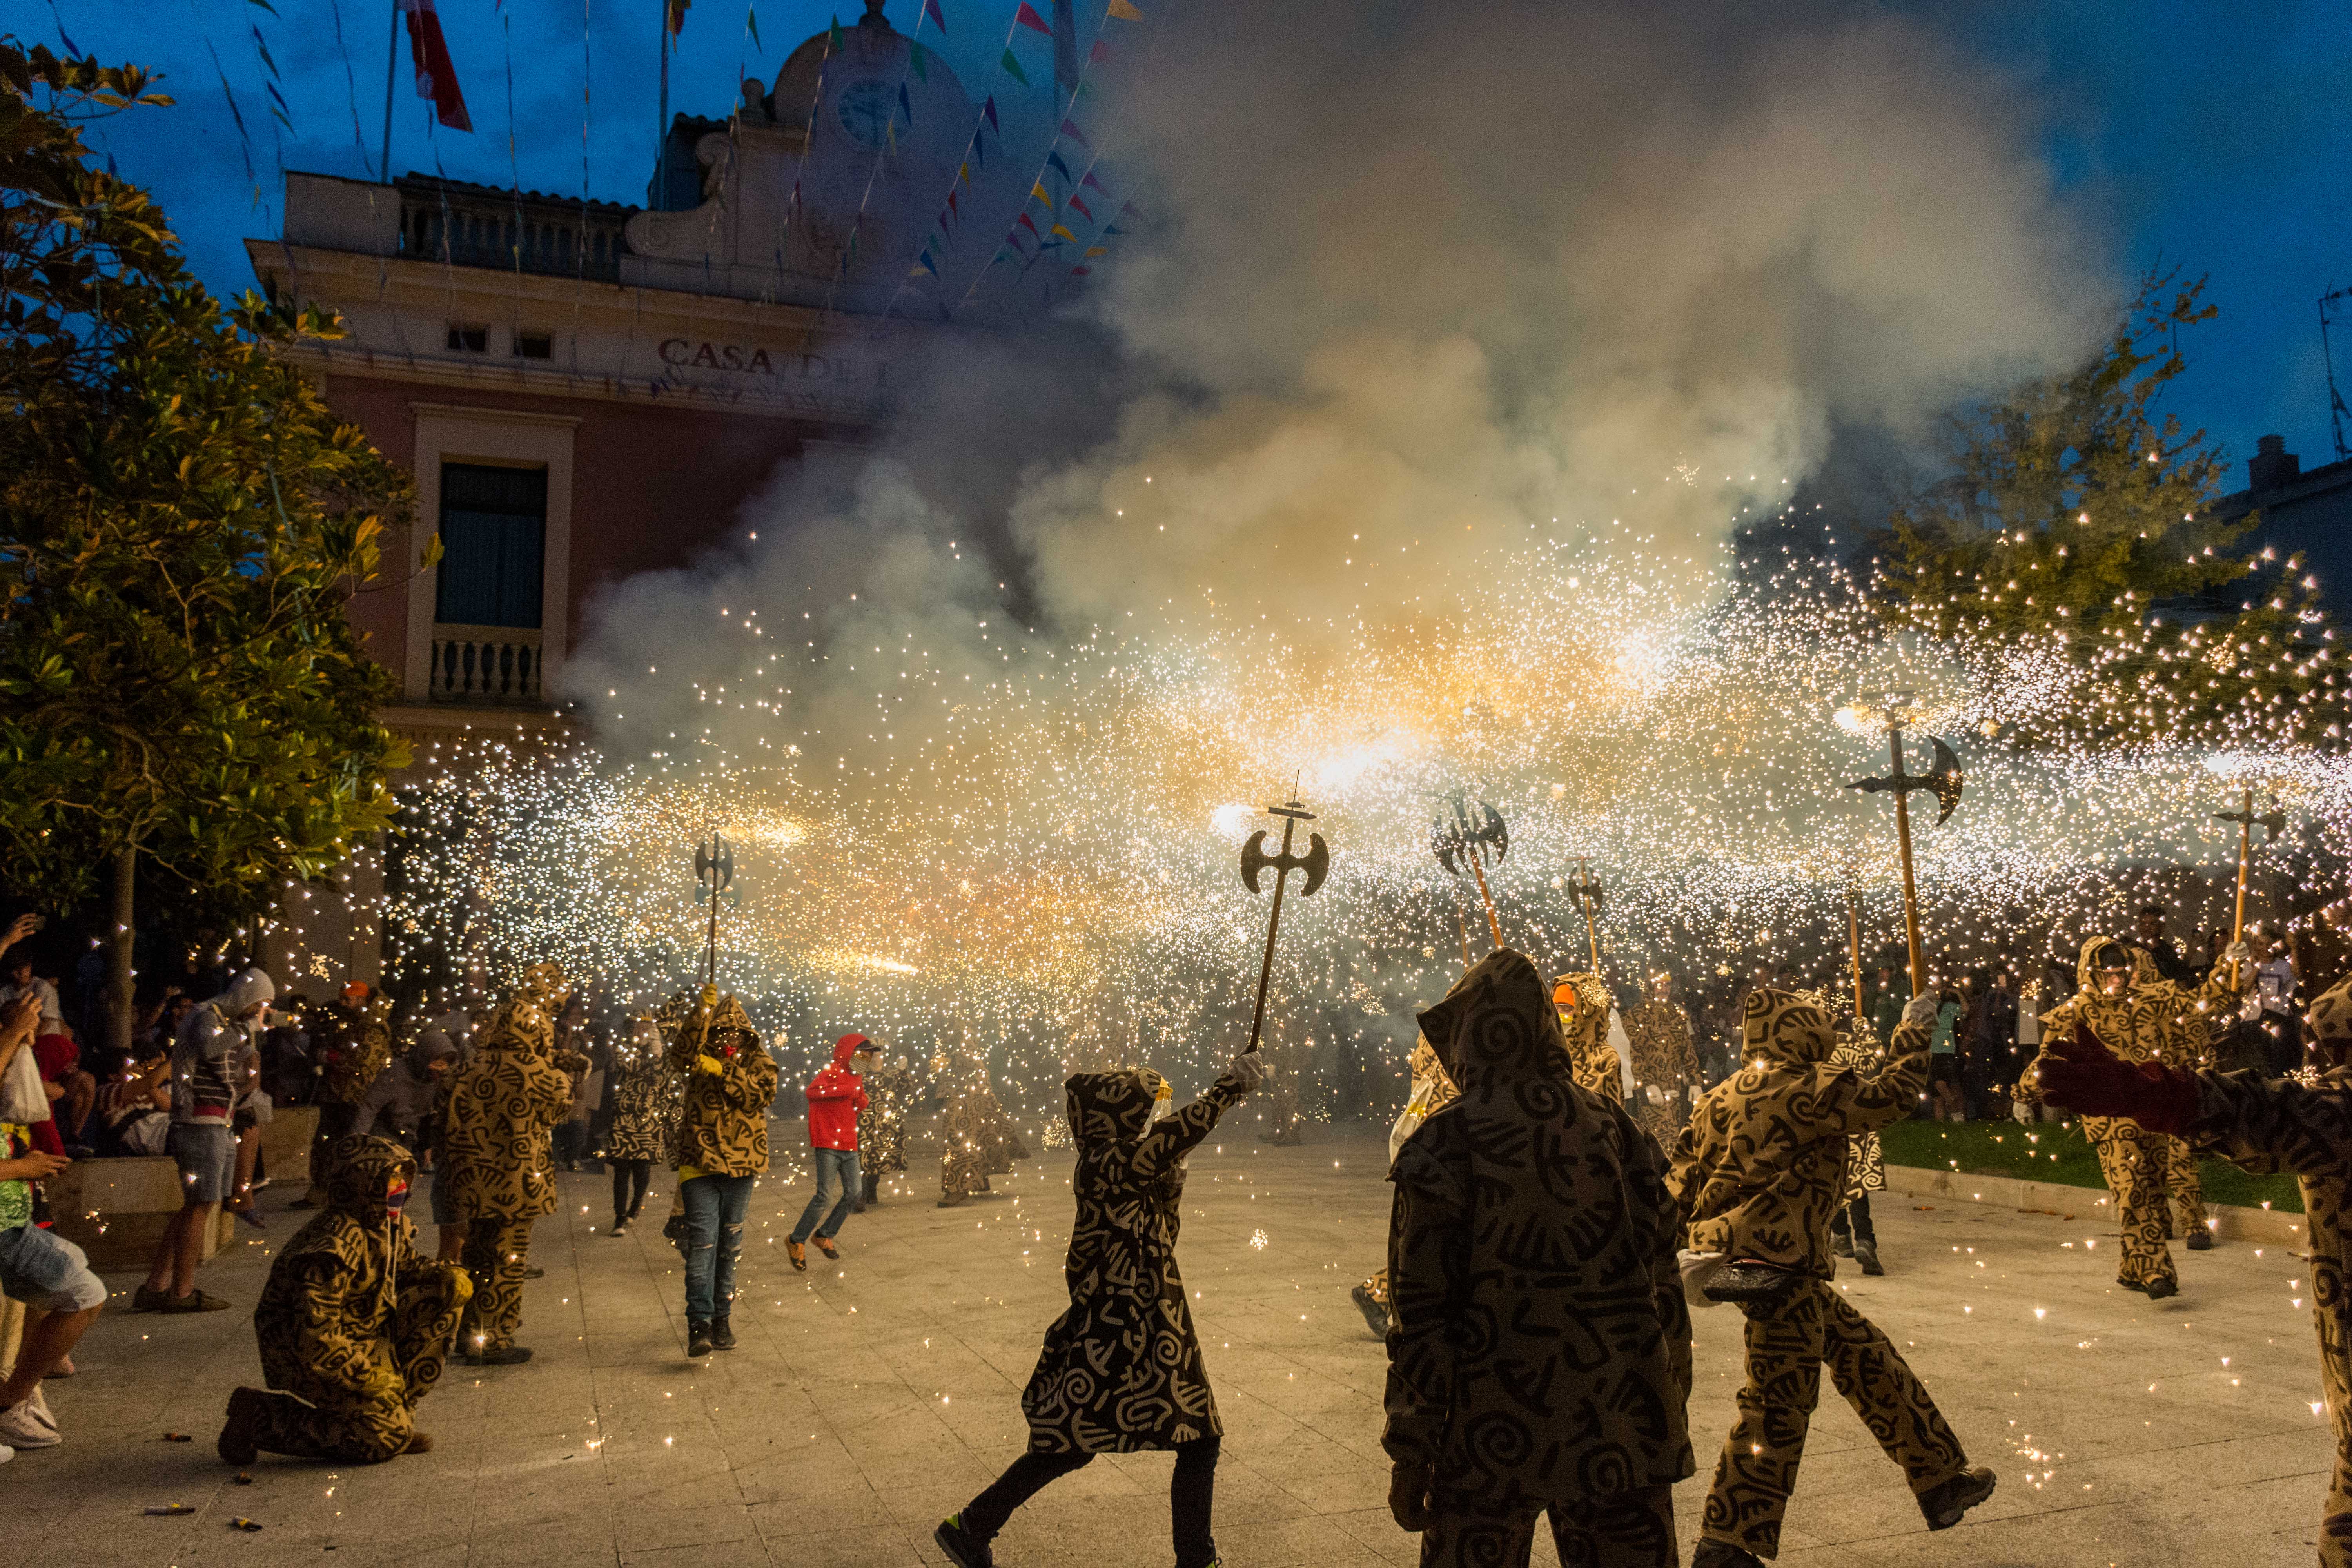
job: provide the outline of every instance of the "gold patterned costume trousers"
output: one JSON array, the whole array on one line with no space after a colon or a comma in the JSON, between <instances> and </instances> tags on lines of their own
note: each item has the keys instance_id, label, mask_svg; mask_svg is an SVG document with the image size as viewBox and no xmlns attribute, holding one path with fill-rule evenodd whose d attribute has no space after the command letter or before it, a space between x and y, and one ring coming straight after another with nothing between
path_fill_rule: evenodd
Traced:
<instances>
[{"instance_id":1,"label":"gold patterned costume trousers","mask_svg":"<svg viewBox=\"0 0 2352 1568\"><path fill-rule=\"evenodd\" d=\"M1548 1514L1559 1562L1565 1568L1675 1568L1679 1562L1670 1487L1662 1484L1603 1498L1549 1505L1536 1500L1511 1506L1474 1499L1436 1498L1431 1525L1422 1535L1421 1568L1524 1568L1529 1563L1538 1515Z\"/></svg>"},{"instance_id":2,"label":"gold patterned costume trousers","mask_svg":"<svg viewBox=\"0 0 2352 1568\"><path fill-rule=\"evenodd\" d=\"M2185 1238L2207 1228L2207 1216L2197 1155L2185 1139L2167 1135L2166 1185L2170 1202L2169 1215L2178 1229L2168 1228L2168 1235Z\"/></svg>"},{"instance_id":3,"label":"gold patterned costume trousers","mask_svg":"<svg viewBox=\"0 0 2352 1568\"><path fill-rule=\"evenodd\" d=\"M2159 1280L2177 1285L2177 1268L2166 1242L2170 1216L2167 1186L2170 1170L2169 1140L2124 1118L2096 1119L2084 1118L2085 1133L2093 1140L2117 1216L2123 1249L2116 1278L2128 1286L2144 1286Z\"/></svg>"},{"instance_id":4,"label":"gold patterned costume trousers","mask_svg":"<svg viewBox=\"0 0 2352 1568\"><path fill-rule=\"evenodd\" d=\"M455 1271L442 1271L398 1293L390 1331L389 1346L397 1384L379 1393L310 1402L284 1391L265 1393L256 1409L254 1446L263 1451L350 1463L378 1463L404 1453L414 1431L414 1410L438 1381L472 1289L467 1277Z\"/></svg>"},{"instance_id":5,"label":"gold patterned costume trousers","mask_svg":"<svg viewBox=\"0 0 2352 1568\"><path fill-rule=\"evenodd\" d=\"M473 1283L473 1294L466 1310L460 1349L473 1354L505 1350L512 1344L522 1314L520 1299L534 1219L485 1216L473 1219L468 1227L461 1260Z\"/></svg>"},{"instance_id":6,"label":"gold patterned costume trousers","mask_svg":"<svg viewBox=\"0 0 2352 1568\"><path fill-rule=\"evenodd\" d=\"M1745 1304L1748 1382L1737 1397L1738 1416L1726 1442L1705 1508L1703 1534L1767 1559L1776 1555L1785 1508L1793 1489L1811 1415L1819 1402L1821 1370L1826 1363L1833 1384L1904 1475L1915 1496L1931 1490L1965 1468L1966 1454L1927 1393L1889 1339L1825 1282L1808 1279L1778 1302Z\"/></svg>"}]
</instances>

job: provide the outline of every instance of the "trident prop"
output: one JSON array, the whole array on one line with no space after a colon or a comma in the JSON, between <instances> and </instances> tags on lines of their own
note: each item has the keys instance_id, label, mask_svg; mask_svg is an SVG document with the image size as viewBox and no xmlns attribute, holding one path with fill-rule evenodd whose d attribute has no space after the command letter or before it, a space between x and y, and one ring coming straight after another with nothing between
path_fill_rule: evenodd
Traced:
<instances>
[{"instance_id":1,"label":"trident prop","mask_svg":"<svg viewBox=\"0 0 2352 1568\"><path fill-rule=\"evenodd\" d=\"M1241 851L1240 868L1243 883L1254 894L1260 891L1260 872L1270 867L1276 870L1276 883L1261 972L1250 1039L1244 1054L1258 1051L1275 951L1288 875L1294 870L1304 871L1300 896L1311 896L1320 886L1329 868L1329 851L1320 835L1310 832L1308 848L1302 857L1291 854L1297 825L1318 819L1295 798L1285 805L1267 808L1269 814L1286 819L1281 852L1270 857L1263 849L1269 829L1255 831Z\"/></svg>"},{"instance_id":2,"label":"trident prop","mask_svg":"<svg viewBox=\"0 0 2352 1568\"><path fill-rule=\"evenodd\" d=\"M1931 771L1921 776L1905 772L1903 719L1906 712L1906 693L1875 709L1857 705L1844 711L1856 720L1876 717L1885 724L1889 740L1892 771L1886 777L1859 780L1847 786L1869 794L1885 792L1895 794L1910 977L1915 998L1926 989L1926 974L1919 923L1907 804L1908 794L1920 789L1933 790L1939 805L1938 826L1948 819L1960 798L1965 777L1956 755L1939 737L1928 736L1935 760Z\"/></svg>"},{"instance_id":3,"label":"trident prop","mask_svg":"<svg viewBox=\"0 0 2352 1568\"><path fill-rule=\"evenodd\" d=\"M1489 853L1499 866L1507 854L1509 835L1504 820L1492 804L1478 802L1475 814L1458 794L1454 800L1452 821L1441 816L1433 822L1431 843L1438 861L1451 874L1458 876L1462 861L1466 861L1475 879L1496 949L1503 946L1496 912L1483 875L1483 860Z\"/></svg>"},{"instance_id":4,"label":"trident prop","mask_svg":"<svg viewBox=\"0 0 2352 1568\"><path fill-rule=\"evenodd\" d=\"M698 882L698 897L708 896L710 906L708 929L705 986L715 986L717 927L719 896L731 881L732 869L731 848L715 830L708 845L698 842L696 853L696 871Z\"/></svg>"},{"instance_id":5,"label":"trident prop","mask_svg":"<svg viewBox=\"0 0 2352 1568\"><path fill-rule=\"evenodd\" d=\"M2266 843L2275 840L2285 826L2285 813L2278 810L2258 815L2253 811L2253 792L2250 787L2242 792L2242 809L2239 812L2216 814L2216 819L2240 824L2241 829L2231 946L2242 942L2251 852L2251 828L2258 824L2266 827ZM2238 961L2232 959L2231 979L2233 990L2240 980Z\"/></svg>"},{"instance_id":6,"label":"trident prop","mask_svg":"<svg viewBox=\"0 0 2352 1568\"><path fill-rule=\"evenodd\" d=\"M1592 973L1599 973L1601 969L1594 910L1603 902L1603 888L1589 874L1588 857L1577 856L1579 868L1576 886L1580 906L1588 930L1588 942Z\"/></svg>"}]
</instances>

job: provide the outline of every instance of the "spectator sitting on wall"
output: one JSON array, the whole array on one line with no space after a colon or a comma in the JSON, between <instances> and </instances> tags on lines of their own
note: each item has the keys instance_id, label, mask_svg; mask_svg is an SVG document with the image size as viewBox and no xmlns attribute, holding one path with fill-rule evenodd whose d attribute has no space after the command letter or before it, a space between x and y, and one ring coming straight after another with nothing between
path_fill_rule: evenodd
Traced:
<instances>
[{"instance_id":1,"label":"spectator sitting on wall","mask_svg":"<svg viewBox=\"0 0 2352 1568\"><path fill-rule=\"evenodd\" d=\"M95 1077L80 1068L81 1049L69 1026L63 1026L59 1032L41 1034L34 1042L36 1059L52 1110L52 1121L45 1125L53 1128L61 1146L47 1152L79 1157L88 1156L86 1125L97 1098Z\"/></svg>"}]
</instances>

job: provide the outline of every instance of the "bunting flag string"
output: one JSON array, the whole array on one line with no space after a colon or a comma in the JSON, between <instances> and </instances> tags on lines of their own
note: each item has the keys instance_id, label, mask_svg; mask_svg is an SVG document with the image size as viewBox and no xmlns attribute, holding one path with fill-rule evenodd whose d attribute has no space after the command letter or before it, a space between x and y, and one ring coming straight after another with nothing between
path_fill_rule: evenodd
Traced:
<instances>
[{"instance_id":1,"label":"bunting flag string","mask_svg":"<svg viewBox=\"0 0 2352 1568\"><path fill-rule=\"evenodd\" d=\"M359 153L361 169L364 172L368 162L366 144L358 105L355 73L343 34L340 9L341 0L330 0L335 42L346 70L347 87L354 132L355 145Z\"/></svg>"},{"instance_id":2,"label":"bunting flag string","mask_svg":"<svg viewBox=\"0 0 2352 1568\"><path fill-rule=\"evenodd\" d=\"M885 161L897 155L896 135L897 122L895 116L886 125L885 147L877 151L852 226L849 242L828 283L822 309L827 315L833 311L835 292L848 277L857 258L865 217ZM942 37L945 33L944 14L936 3L927 3L919 13L908 38L909 54L907 71L902 72L896 97L911 130L914 117L907 83L908 75L915 74L922 53L919 35L926 21L938 15ZM831 37L836 49L842 40L842 30L835 16Z\"/></svg>"}]
</instances>

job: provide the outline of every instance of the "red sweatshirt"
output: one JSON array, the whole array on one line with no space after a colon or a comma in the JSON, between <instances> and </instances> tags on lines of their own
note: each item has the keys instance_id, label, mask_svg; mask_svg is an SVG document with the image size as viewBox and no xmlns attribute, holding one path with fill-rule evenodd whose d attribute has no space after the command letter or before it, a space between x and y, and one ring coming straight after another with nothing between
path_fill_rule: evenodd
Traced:
<instances>
[{"instance_id":1,"label":"red sweatshirt","mask_svg":"<svg viewBox=\"0 0 2352 1568\"><path fill-rule=\"evenodd\" d=\"M859 1076L848 1069L847 1063L855 1053L866 1044L866 1037L853 1033L843 1037L835 1043L833 1062L805 1086L812 1145L816 1148L848 1151L858 1150L857 1113L870 1103Z\"/></svg>"}]
</instances>

